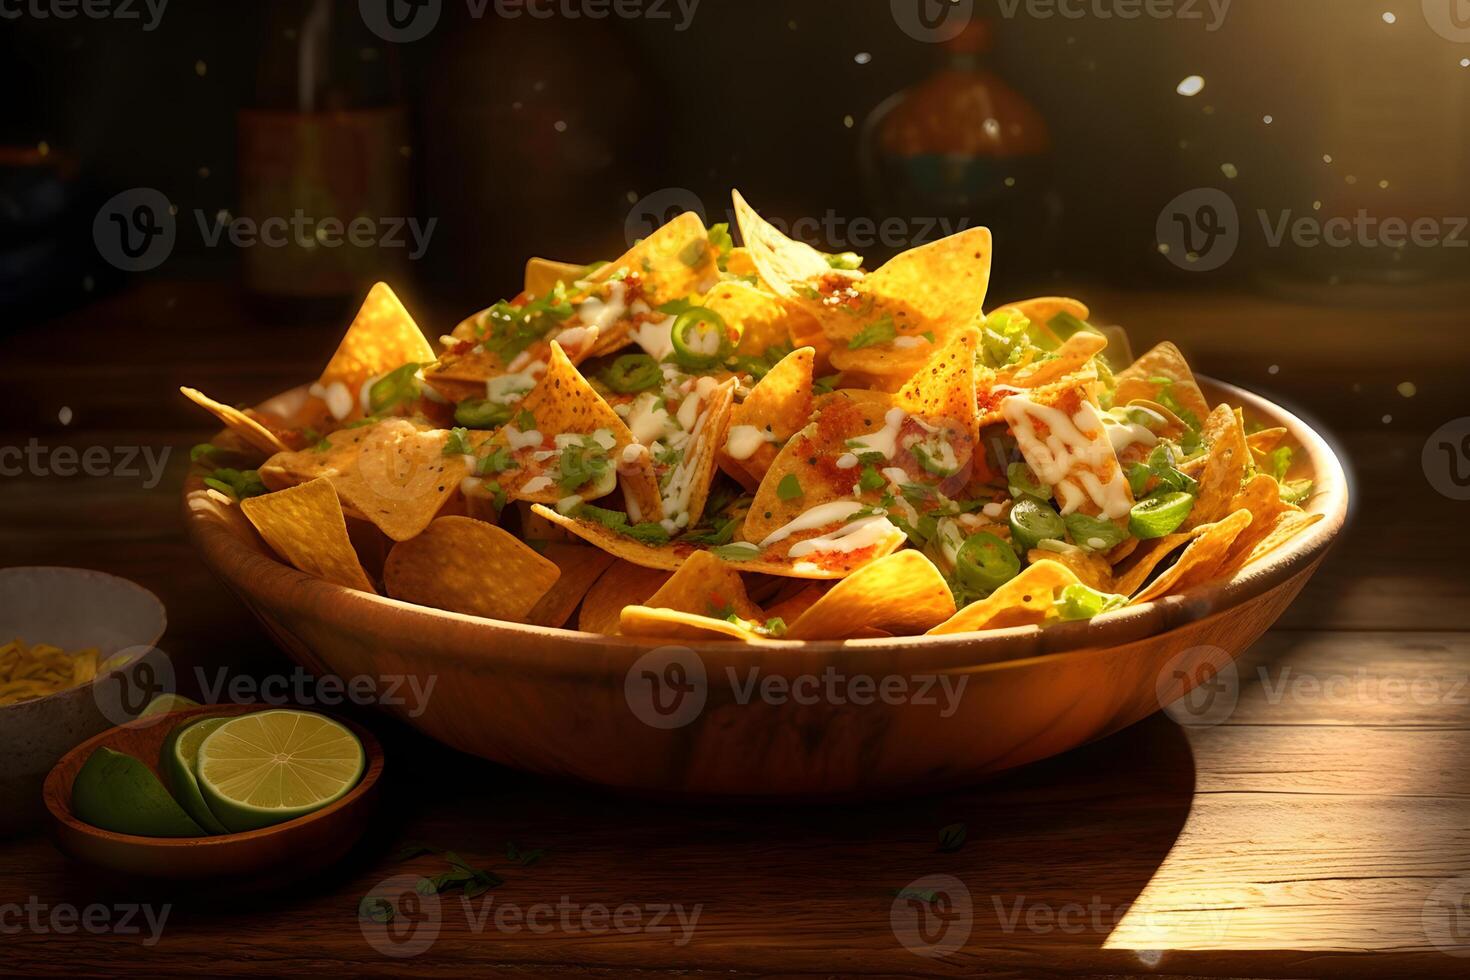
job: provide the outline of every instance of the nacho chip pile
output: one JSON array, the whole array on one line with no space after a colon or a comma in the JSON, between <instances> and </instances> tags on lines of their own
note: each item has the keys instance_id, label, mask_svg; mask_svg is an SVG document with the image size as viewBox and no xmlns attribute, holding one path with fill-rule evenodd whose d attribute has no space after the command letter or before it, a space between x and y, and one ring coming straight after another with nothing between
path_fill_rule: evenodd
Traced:
<instances>
[{"instance_id":1,"label":"nacho chip pile","mask_svg":"<svg viewBox=\"0 0 1470 980\"><path fill-rule=\"evenodd\" d=\"M614 261L580 264L530 259L522 291L463 320L433 346L387 285L376 285L301 407L289 419L231 407L190 388L183 392L229 427L230 443L194 451L212 492L236 499L267 545L294 568L337 585L467 615L656 640L780 641L951 634L1071 621L1225 580L1319 519L1301 506L1310 495L1281 429L1252 429L1237 408L1209 403L1177 348L1165 342L1126 366L1117 331L1094 328L1086 305L1058 296L984 307L990 276L991 234L978 228L911 250L870 271L851 253L829 254L783 235L736 193L742 248L726 228L684 213Z\"/></svg>"}]
</instances>

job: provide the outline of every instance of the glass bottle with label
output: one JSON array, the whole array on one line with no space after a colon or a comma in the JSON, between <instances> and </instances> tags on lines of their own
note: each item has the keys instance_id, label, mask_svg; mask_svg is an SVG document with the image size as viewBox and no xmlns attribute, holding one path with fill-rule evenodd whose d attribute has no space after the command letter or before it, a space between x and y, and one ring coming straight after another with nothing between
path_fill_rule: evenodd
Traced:
<instances>
[{"instance_id":1,"label":"glass bottle with label","mask_svg":"<svg viewBox=\"0 0 1470 980\"><path fill-rule=\"evenodd\" d=\"M333 313L360 299L375 280L401 278L407 262L406 236L400 224L406 218L410 153L393 46L370 33L351 0L273 0L266 21L266 36L259 64L255 104L239 113L240 216L253 223L258 241L242 250L245 285L250 296L271 313L307 315Z\"/></svg>"}]
</instances>

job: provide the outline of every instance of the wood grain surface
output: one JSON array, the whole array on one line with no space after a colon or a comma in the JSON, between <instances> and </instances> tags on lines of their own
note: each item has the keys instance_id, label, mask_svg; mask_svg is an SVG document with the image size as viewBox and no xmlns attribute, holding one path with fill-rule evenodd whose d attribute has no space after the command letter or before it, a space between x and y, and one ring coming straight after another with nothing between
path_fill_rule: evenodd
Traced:
<instances>
[{"instance_id":1,"label":"wood grain surface","mask_svg":"<svg viewBox=\"0 0 1470 980\"><path fill-rule=\"evenodd\" d=\"M625 797L530 777L453 753L366 709L351 712L381 736L388 761L376 827L340 866L284 893L238 896L109 879L62 857L40 833L0 842L0 972L94 974L314 973L604 976L671 973L1062 976L1463 976L1470 967L1470 582L1464 571L1466 505L1436 494L1421 469L1420 450L1434 428L1466 412L1462 378L1470 347L1461 313L1402 312L1395 344L1382 343L1383 310L1314 308L1255 296L1086 293L1098 319L1126 324L1137 346L1176 337L1201 370L1281 400L1331 431L1356 471L1356 512L1343 539L1282 621L1244 658L1218 704L1201 717L1156 715L1101 742L960 792L844 807L704 807ZM256 324L218 284L158 281L52 323L0 336L0 447L105 447L116 462L133 447L172 452L155 487L140 473L62 477L29 463L0 477L0 551L4 564L71 563L125 575L158 592L170 611L165 647L194 688L227 676L292 678L293 668L187 549L177 517L177 491L189 448L213 427L173 391L188 382L228 401L252 402L301 381L331 352L338 326ZM444 870L432 854L399 861L396 851L417 838L502 874L505 884L469 900L451 894L406 910L390 928L359 919L358 903L382 881ZM945 892L925 921L904 889ZM509 842L546 853L526 868L506 858ZM941 828L965 824L958 850L941 849ZM431 335L455 316L422 315Z\"/></svg>"}]
</instances>

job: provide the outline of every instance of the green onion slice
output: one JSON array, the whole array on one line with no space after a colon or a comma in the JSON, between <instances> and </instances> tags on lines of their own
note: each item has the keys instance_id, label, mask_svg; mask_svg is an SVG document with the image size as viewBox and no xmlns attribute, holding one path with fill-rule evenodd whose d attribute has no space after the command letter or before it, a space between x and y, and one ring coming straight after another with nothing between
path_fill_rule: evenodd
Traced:
<instances>
[{"instance_id":1,"label":"green onion slice","mask_svg":"<svg viewBox=\"0 0 1470 980\"><path fill-rule=\"evenodd\" d=\"M1065 533L1064 521L1051 506L1032 496L1021 496L1011 508L1009 519L1013 540L1029 551L1041 541L1047 539L1061 539Z\"/></svg>"},{"instance_id":2,"label":"green onion slice","mask_svg":"<svg viewBox=\"0 0 1470 980\"><path fill-rule=\"evenodd\" d=\"M1019 559L1009 543L989 532L978 532L966 539L956 555L956 572L963 583L971 588L988 594L1016 576L1020 569Z\"/></svg>"},{"instance_id":3,"label":"green onion slice","mask_svg":"<svg viewBox=\"0 0 1470 980\"><path fill-rule=\"evenodd\" d=\"M1136 537L1145 540L1162 537L1175 531L1189 515L1196 499L1193 495L1175 491L1155 494L1135 504L1130 513L1129 530Z\"/></svg>"}]
</instances>

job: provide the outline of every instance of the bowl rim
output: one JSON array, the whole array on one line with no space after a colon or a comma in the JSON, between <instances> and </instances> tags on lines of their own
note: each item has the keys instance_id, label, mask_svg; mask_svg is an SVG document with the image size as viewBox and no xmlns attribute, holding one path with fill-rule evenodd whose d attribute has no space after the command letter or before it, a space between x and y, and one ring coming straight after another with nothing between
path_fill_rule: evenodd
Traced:
<instances>
[{"instance_id":1,"label":"bowl rim","mask_svg":"<svg viewBox=\"0 0 1470 980\"><path fill-rule=\"evenodd\" d=\"M762 655L787 654L859 658L877 652L900 652L916 658L926 654L965 653L964 662L950 665L986 668L1140 640L1234 608L1278 586L1319 561L1343 527L1349 511L1350 483L1338 454L1326 438L1291 411L1246 389L1201 375L1196 378L1208 393L1285 428L1311 461L1316 491L1307 509L1324 517L1271 554L1237 571L1229 580L1206 583L1188 591L1109 612L1082 622L950 634L847 640L765 640L756 646ZM181 500L188 535L208 566L235 591L272 607L292 607L342 628L384 616L400 619L406 630L417 618L454 628L454 646L472 647L503 663L525 662L542 670L576 670L573 660L549 665L543 656L522 654L513 640L534 637L599 651L619 650L630 655L668 644L721 658L735 648L750 653L752 645L730 640L679 641L671 643L502 621L427 607L381 595L365 593L309 576L276 558L265 545L247 546L211 508L190 506L195 496L211 494L196 466L185 480ZM299 386L265 403L299 400L307 386ZM925 665L917 658L907 666L918 669Z\"/></svg>"},{"instance_id":2,"label":"bowl rim","mask_svg":"<svg viewBox=\"0 0 1470 980\"><path fill-rule=\"evenodd\" d=\"M99 840L148 847L183 848L215 848L235 846L301 827L343 809L364 797L380 780L386 759L380 743L370 730L352 720L330 712L317 712L349 728L363 745L366 762L363 774L357 784L343 796L322 808L286 821L250 831L197 837L154 837L110 831L87 823L76 817L70 806L70 785L62 786L63 770L75 757L92 752L121 729L151 727L172 721L164 730L169 731L185 720L221 714L243 715L272 710L314 710L266 703L245 704L211 704L182 709L112 727L73 747L49 770L43 784L42 793L46 808L54 822L70 830Z\"/></svg>"},{"instance_id":3,"label":"bowl rim","mask_svg":"<svg viewBox=\"0 0 1470 980\"><path fill-rule=\"evenodd\" d=\"M166 606L154 592L131 579L103 571L75 566L55 565L28 565L0 568L0 580L21 572L62 572L79 577L109 579L138 594L143 603L152 607L158 616L157 632L150 638L130 646L135 647L148 647L150 653L158 649L158 644L167 631L168 622ZM19 708L36 708L61 699L76 696L79 692L89 690L103 680L126 667L115 667L106 672L98 674L84 684L75 685L43 696L0 706L0 714Z\"/></svg>"}]
</instances>

